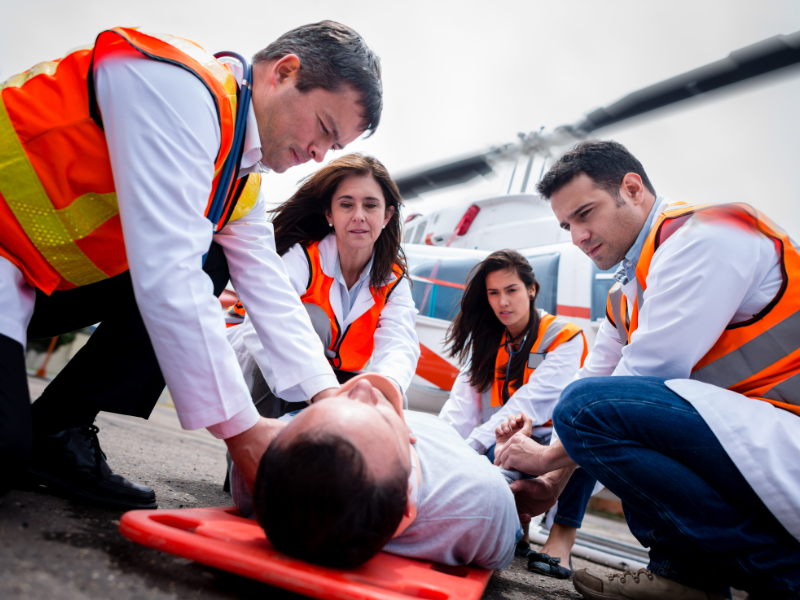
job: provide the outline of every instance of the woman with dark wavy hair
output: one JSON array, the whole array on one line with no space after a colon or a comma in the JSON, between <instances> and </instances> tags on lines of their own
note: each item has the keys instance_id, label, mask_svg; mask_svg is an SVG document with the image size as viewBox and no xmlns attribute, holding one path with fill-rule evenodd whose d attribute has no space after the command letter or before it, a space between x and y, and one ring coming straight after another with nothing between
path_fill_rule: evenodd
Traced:
<instances>
[{"instance_id":1,"label":"woman with dark wavy hair","mask_svg":"<svg viewBox=\"0 0 800 600\"><path fill-rule=\"evenodd\" d=\"M534 425L530 435L540 443L548 444L552 431L552 413L564 388L573 380L587 354L586 340L580 328L566 319L549 314L534 305L540 288L530 263L515 250L501 250L491 254L474 268L469 276L458 313L448 331L447 342L451 356L457 357L463 367L439 416L454 427L474 450L494 461L495 428L509 417L523 412L531 418ZM595 483L583 470L577 470L562 494L550 536L541 553L531 552L527 541L520 542L518 553L528 557L530 571L561 579L570 577L570 553Z\"/></svg>"},{"instance_id":2,"label":"woman with dark wavy hair","mask_svg":"<svg viewBox=\"0 0 800 600\"><path fill-rule=\"evenodd\" d=\"M420 351L415 328L416 309L410 291L405 257L401 245L400 207L402 200L396 185L383 165L373 157L355 153L337 158L308 177L294 195L272 212L277 251L282 256L291 283L299 295L323 344L319 351L325 353L340 383L361 372L377 372L390 378L404 394L413 377ZM258 389L274 388L280 374L272 372L268 359L249 320L245 317L243 325L229 335L244 371L253 373L253 397L263 415L264 409ZM307 400L300 389L282 393L284 402ZM272 407L265 416L279 416ZM277 412L283 413L290 408L285 403Z\"/></svg>"}]
</instances>

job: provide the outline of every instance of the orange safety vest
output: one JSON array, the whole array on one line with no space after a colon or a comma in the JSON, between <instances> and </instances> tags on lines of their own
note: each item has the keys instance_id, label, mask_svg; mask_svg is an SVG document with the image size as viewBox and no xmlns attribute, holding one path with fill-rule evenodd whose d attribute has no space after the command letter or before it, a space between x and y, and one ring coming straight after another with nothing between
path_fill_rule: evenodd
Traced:
<instances>
[{"instance_id":1,"label":"orange safety vest","mask_svg":"<svg viewBox=\"0 0 800 600\"><path fill-rule=\"evenodd\" d=\"M744 203L690 206L676 202L660 215L645 241L636 271L638 293L629 318L626 299L619 284L612 287L608 298L606 316L617 329L623 345L627 344L638 327L638 317L653 256L660 246L693 215L724 222L757 231L773 241L781 262L783 283L776 297L759 313L749 320L728 325L712 348L692 368L691 378L774 404L800 416L800 249L786 233L761 212Z\"/></svg>"},{"instance_id":2,"label":"orange safety vest","mask_svg":"<svg viewBox=\"0 0 800 600\"><path fill-rule=\"evenodd\" d=\"M318 246L319 242L313 242L304 248L309 265L309 281L306 292L301 297L302 302L316 305L323 309L330 321L332 336L332 341L328 349L335 354L328 359L334 368L350 372L358 371L365 368L374 351L374 336L380 315L389 297L402 278L402 268L396 263L393 268L393 279L377 291L370 287L374 303L372 307L349 325L343 332L330 303L330 291L334 279L323 273Z\"/></svg>"},{"instance_id":3,"label":"orange safety vest","mask_svg":"<svg viewBox=\"0 0 800 600\"><path fill-rule=\"evenodd\" d=\"M537 338L531 349L525 369L523 379L523 385L527 384L534 371L544 360L547 353L552 351L560 345L571 340L580 334L583 339L583 352L580 363L581 368L588 353L587 343L581 328L563 318L545 312L540 320ZM506 385L505 372L509 359L509 354L506 349L506 337L504 332L496 357L495 364L496 377L492 385L491 402L492 407L502 406L518 390L510 380L508 383L508 395L504 394L504 389Z\"/></svg>"},{"instance_id":4,"label":"orange safety vest","mask_svg":"<svg viewBox=\"0 0 800 600\"><path fill-rule=\"evenodd\" d=\"M63 58L43 63L0 84L0 223L0 254L21 269L28 283L46 293L83 286L115 276L127 270L128 266L108 150L94 94L93 65L103 57L132 48L153 59L181 66L200 78L215 101L221 133L220 151L215 161L215 173L206 213L218 185L230 186L232 182L220 182L220 172L233 142L237 97L237 84L231 70L193 42L168 35L142 33L136 29L115 28L100 33L93 46L75 50ZM230 201L223 211L226 216L232 209Z\"/></svg>"}]
</instances>

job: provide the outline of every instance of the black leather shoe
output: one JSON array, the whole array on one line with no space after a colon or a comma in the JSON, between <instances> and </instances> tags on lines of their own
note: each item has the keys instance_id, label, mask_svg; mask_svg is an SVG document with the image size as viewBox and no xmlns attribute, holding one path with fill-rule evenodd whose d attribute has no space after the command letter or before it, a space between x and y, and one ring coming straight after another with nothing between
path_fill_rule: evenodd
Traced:
<instances>
[{"instance_id":1,"label":"black leather shoe","mask_svg":"<svg viewBox=\"0 0 800 600\"><path fill-rule=\"evenodd\" d=\"M569 569L559 565L561 558L554 558L545 553L531 552L528 558L528 570L535 573L559 579L569 579L572 575L572 563L570 555L569 562Z\"/></svg>"},{"instance_id":2,"label":"black leather shoe","mask_svg":"<svg viewBox=\"0 0 800 600\"><path fill-rule=\"evenodd\" d=\"M156 509L157 505L155 493L152 488L129 481L122 476L112 472L100 447L97 436L98 428L94 425L85 425L77 428L65 430L53 435L37 435L34 439L33 455L28 471L29 481L34 484L41 484L61 490L73 496L109 507L131 509Z\"/></svg>"}]
</instances>

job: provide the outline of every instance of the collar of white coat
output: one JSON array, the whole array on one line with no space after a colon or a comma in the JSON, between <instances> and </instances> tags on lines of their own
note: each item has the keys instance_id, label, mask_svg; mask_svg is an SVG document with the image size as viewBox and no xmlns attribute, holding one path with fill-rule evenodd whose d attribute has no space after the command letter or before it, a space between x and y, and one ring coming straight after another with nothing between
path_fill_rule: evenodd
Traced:
<instances>
[{"instance_id":1,"label":"collar of white coat","mask_svg":"<svg viewBox=\"0 0 800 600\"><path fill-rule=\"evenodd\" d=\"M318 246L322 271L325 275L335 280L331 288L329 296L330 305L343 328L356 320L373 306L374 302L369 285L362 286L346 318L344 318L341 302L341 295L339 286L347 287L335 277L335 264L338 259L338 251L335 234L331 233L320 241ZM369 269L365 269L365 273L369 276ZM371 261L367 267L371 268Z\"/></svg>"},{"instance_id":2,"label":"collar of white coat","mask_svg":"<svg viewBox=\"0 0 800 600\"><path fill-rule=\"evenodd\" d=\"M243 153L240 165L239 178L243 177L254 172L268 172L269 170L260 163L262 157L260 135L259 137L258 126L251 97L247 110L247 119L244 143ZM219 60L230 66L232 70L237 83L241 85L243 74L243 69L239 62L234 59L223 58Z\"/></svg>"},{"instance_id":3,"label":"collar of white coat","mask_svg":"<svg viewBox=\"0 0 800 600\"><path fill-rule=\"evenodd\" d=\"M318 248L320 253L322 270L328 276L335 279L335 266L338 262L338 250L336 242L335 233L330 233L319 242ZM361 276L362 279L368 276L371 272L374 258L374 253ZM394 275L390 274L384 281L384 286L394 279Z\"/></svg>"},{"instance_id":4,"label":"collar of white coat","mask_svg":"<svg viewBox=\"0 0 800 600\"><path fill-rule=\"evenodd\" d=\"M635 272L642 249L646 239L655 221L655 217L663 212L669 204L668 200L659 196L655 200L648 216L636 240L623 259L613 277L624 286L635 279Z\"/></svg>"}]
</instances>

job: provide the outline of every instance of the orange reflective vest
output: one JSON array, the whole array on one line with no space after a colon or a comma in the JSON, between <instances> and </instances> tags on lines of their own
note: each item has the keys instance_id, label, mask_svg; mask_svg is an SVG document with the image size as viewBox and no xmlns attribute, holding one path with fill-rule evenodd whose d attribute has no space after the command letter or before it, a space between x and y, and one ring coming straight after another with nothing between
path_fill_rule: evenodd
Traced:
<instances>
[{"instance_id":1,"label":"orange reflective vest","mask_svg":"<svg viewBox=\"0 0 800 600\"><path fill-rule=\"evenodd\" d=\"M197 76L205 85L215 102L221 133L220 150L215 162L215 174L206 212L218 185L230 186L232 182L219 182L220 171L232 145L236 112L237 84L230 69L192 42L173 36L143 33L134 29L115 28L100 33L93 46L76 50L61 59L42 63L0 84L0 224L0 255L20 268L29 284L47 293L86 285L123 273L128 267L108 149L94 95L93 65L103 57L132 48L153 59L181 66ZM230 201L223 211L226 216L231 210Z\"/></svg>"},{"instance_id":2,"label":"orange reflective vest","mask_svg":"<svg viewBox=\"0 0 800 600\"><path fill-rule=\"evenodd\" d=\"M588 353L586 340L581 328L563 318L542 311L543 315L540 320L537 338L530 351L523 378L523 385L527 384L535 369L543 362L547 353L552 351L560 345L571 340L580 334L583 339L583 352L580 363L581 368ZM509 354L506 349L506 337L504 332L496 357L495 364L496 377L492 385L491 402L492 407L502 406L518 390L511 381L506 382L505 373L509 358Z\"/></svg>"},{"instance_id":3,"label":"orange reflective vest","mask_svg":"<svg viewBox=\"0 0 800 600\"><path fill-rule=\"evenodd\" d=\"M394 266L392 279L377 291L370 287L374 303L371 308L355 320L343 332L330 303L330 292L334 279L323 273L318 246L319 242L314 242L304 248L309 265L309 282L306 292L301 297L301 302L318 305L327 315L331 325L332 341L328 349L334 355L328 359L334 368L350 372L359 371L366 367L374 351L374 334L377 328L380 315L390 295L402 279L402 269L398 264Z\"/></svg>"},{"instance_id":4,"label":"orange reflective vest","mask_svg":"<svg viewBox=\"0 0 800 600\"><path fill-rule=\"evenodd\" d=\"M654 253L691 215L724 222L758 231L773 241L781 262L783 282L778 294L762 311L746 321L728 325L712 348L692 369L691 378L739 393L752 398L766 401L800 416L800 250L786 233L761 212L746 204L732 204L688 206L684 203L675 203L660 215L645 241L636 271L638 294L629 317L627 302L619 284L611 288L607 304L607 318L617 329L621 342L627 344L638 327L639 306L643 303L643 294L647 287L647 278Z\"/></svg>"}]
</instances>

